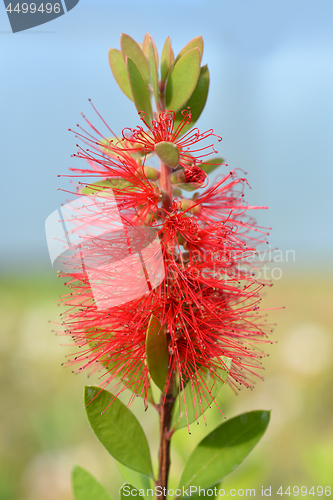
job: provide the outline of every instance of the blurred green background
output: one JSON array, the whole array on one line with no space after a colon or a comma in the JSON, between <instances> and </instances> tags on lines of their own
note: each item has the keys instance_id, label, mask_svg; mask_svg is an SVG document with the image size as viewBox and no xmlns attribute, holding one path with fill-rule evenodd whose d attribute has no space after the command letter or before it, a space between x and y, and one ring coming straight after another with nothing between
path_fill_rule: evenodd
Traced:
<instances>
[{"instance_id":1,"label":"blurred green background","mask_svg":"<svg viewBox=\"0 0 333 500\"><path fill-rule=\"evenodd\" d=\"M88 425L82 401L84 384L98 384L98 376L89 381L85 374L75 375L61 365L71 348L60 344L68 344L68 340L52 333L53 326L48 320L59 321L59 310L54 302L65 289L53 273L35 273L31 275L2 274L1 282L1 327L2 331L1 352L1 427L0 500L71 500L70 470L75 461L95 474L116 498L122 480L114 461L94 436ZM293 271L284 266L282 279L274 281L274 286L266 291L263 307L272 308L286 307L268 311L268 322L277 323L272 338L278 342L265 350L271 355L265 361L265 382L258 381L253 391L242 390L237 396L226 386L219 395L219 404L227 418L252 409L272 409L271 423L265 436L253 452L236 471L225 479L223 488L251 488L272 487L332 485L333 457L333 405L332 398L333 376L332 355L333 351L332 318L332 275L313 270ZM187 455L205 434L224 419L214 408L206 412L208 427L201 420L200 425L192 424L191 435L184 429L175 433L170 487L175 486ZM144 412L142 401L136 400L132 407L147 432L156 465L157 449L157 416L152 408Z\"/></svg>"}]
</instances>

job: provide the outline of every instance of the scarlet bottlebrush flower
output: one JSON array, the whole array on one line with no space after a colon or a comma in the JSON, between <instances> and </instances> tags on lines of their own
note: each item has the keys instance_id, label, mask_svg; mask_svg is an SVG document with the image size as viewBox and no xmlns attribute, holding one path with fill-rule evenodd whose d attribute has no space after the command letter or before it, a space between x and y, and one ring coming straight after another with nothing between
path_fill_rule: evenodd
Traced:
<instances>
[{"instance_id":1,"label":"scarlet bottlebrush flower","mask_svg":"<svg viewBox=\"0 0 333 500\"><path fill-rule=\"evenodd\" d=\"M78 370L88 369L92 372L104 366L103 387L111 384L115 387L122 381L117 393L127 388L146 399L150 399L150 377L146 361L146 337L150 318L154 315L166 329L171 369L177 373L179 397L186 384L190 383L201 401L209 397L210 389L205 386L204 373L210 372L213 379L220 378L219 371L225 369L225 357L232 359L228 380L233 387L253 385L252 375L257 375L263 353L257 346L268 341L265 322L258 313L261 288L265 285L254 280L247 257L256 250L256 245L265 241L264 230L256 226L254 219L247 215L251 210L264 207L247 206L242 192L247 180L233 171L191 200L182 200L174 196L170 208L164 206L158 176L153 182L145 174L145 163L132 155L139 150L145 154L156 151L156 144L171 142L179 150L179 164L184 167L185 182L202 184L207 176L192 157L205 149L187 152L183 149L212 135L212 130L202 135L193 130L180 139L181 125L174 131L174 113L166 111L161 113L147 133L140 127L123 132L129 148L124 147L124 142L107 140L98 131L97 138L86 132L81 136L90 146L89 150L80 148L76 156L88 160L90 166L72 169L77 175L101 178L102 182L84 183L79 196L88 195L87 210L83 215L76 214L76 232L80 234L88 227L92 229L88 238L80 243L68 257L60 275L65 277L71 292L60 301L69 308L63 316L65 331L80 349L70 359L69 364L79 364ZM183 125L190 117L190 111L184 114Z\"/></svg>"},{"instance_id":2,"label":"scarlet bottlebrush flower","mask_svg":"<svg viewBox=\"0 0 333 500\"><path fill-rule=\"evenodd\" d=\"M175 128L175 112L166 110L159 113L158 118L152 121L151 128L145 120L145 113L141 118L148 130L146 132L143 127L139 126L135 129L129 128L123 130L123 139L132 146L128 149L134 151L139 151L145 154L156 153L159 158L171 168L175 168L179 165L187 170L189 166L196 163L200 163L202 158L214 152L216 152L212 144L200 147L196 149L190 149L191 146L195 146L202 141L210 137L216 137L220 142L222 138L214 134L212 129L200 134L199 130L196 128L182 136L184 127L190 123L192 115L189 108L181 112L183 117L179 125ZM122 148L126 150L126 142Z\"/></svg>"}]
</instances>

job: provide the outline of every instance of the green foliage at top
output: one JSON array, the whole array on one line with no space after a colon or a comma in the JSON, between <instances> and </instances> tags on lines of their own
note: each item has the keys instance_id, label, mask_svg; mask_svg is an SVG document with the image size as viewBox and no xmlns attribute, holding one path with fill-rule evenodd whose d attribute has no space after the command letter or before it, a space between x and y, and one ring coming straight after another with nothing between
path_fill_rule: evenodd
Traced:
<instances>
[{"instance_id":1,"label":"green foliage at top","mask_svg":"<svg viewBox=\"0 0 333 500\"><path fill-rule=\"evenodd\" d=\"M190 50L194 48L198 48L200 52L200 60L202 59L203 51L204 47L203 38L202 36L198 36L189 41L178 54L175 60L175 63L185 54Z\"/></svg>"},{"instance_id":2,"label":"green foliage at top","mask_svg":"<svg viewBox=\"0 0 333 500\"><path fill-rule=\"evenodd\" d=\"M205 66L201 67L200 72L197 83L191 95L182 108L190 108L192 116L190 123L185 125L182 130L182 134L184 134L193 127L193 125L199 118L203 110L207 100L209 88L210 79L208 67L206 64ZM182 109L176 113L175 118L175 130L183 119Z\"/></svg>"},{"instance_id":3,"label":"green foliage at top","mask_svg":"<svg viewBox=\"0 0 333 500\"><path fill-rule=\"evenodd\" d=\"M198 48L193 48L182 56L174 66L167 81L165 96L167 109L177 111L184 106L187 101L191 96L196 86L200 72L200 52Z\"/></svg>"},{"instance_id":4,"label":"green foliage at top","mask_svg":"<svg viewBox=\"0 0 333 500\"><path fill-rule=\"evenodd\" d=\"M138 44L128 35L122 33L120 40L121 52L125 62L128 56L133 62L140 72L145 82L149 84L149 69L147 61L145 56L142 50Z\"/></svg>"},{"instance_id":5,"label":"green foliage at top","mask_svg":"<svg viewBox=\"0 0 333 500\"><path fill-rule=\"evenodd\" d=\"M133 98L128 78L125 62L120 51L116 49L111 48L108 55L109 57L109 63L114 77L120 88L129 99L133 100Z\"/></svg>"},{"instance_id":6,"label":"green foliage at top","mask_svg":"<svg viewBox=\"0 0 333 500\"><path fill-rule=\"evenodd\" d=\"M152 125L153 114L149 90L145 81L139 69L136 65L134 61L127 55L125 60L127 69L128 77L135 105L139 113L143 111L145 114L145 119L148 125Z\"/></svg>"},{"instance_id":7,"label":"green foliage at top","mask_svg":"<svg viewBox=\"0 0 333 500\"><path fill-rule=\"evenodd\" d=\"M150 77L152 85L154 99L158 102L159 96L159 92L158 71L158 55L157 50L155 50L152 39L150 39L148 48L149 50L149 57L150 73Z\"/></svg>"},{"instance_id":8,"label":"green foliage at top","mask_svg":"<svg viewBox=\"0 0 333 500\"><path fill-rule=\"evenodd\" d=\"M202 36L195 37L187 43L175 58L169 37L165 40L160 59L155 42L149 33L145 35L143 43L137 43L132 37L123 33L120 39L121 51L112 47L109 51L109 62L114 77L120 88L129 99L133 100L138 112L144 112L147 123L150 127L154 118L152 102L155 101L155 109L157 114L164 110L174 111L176 114L175 129L182 119L181 110L191 107L192 118L191 123L185 126L182 131L182 135L191 129L200 116L204 108L207 98L209 86L209 74L207 65L201 67L204 46Z\"/></svg>"},{"instance_id":9,"label":"green foliage at top","mask_svg":"<svg viewBox=\"0 0 333 500\"><path fill-rule=\"evenodd\" d=\"M170 37L167 37L167 38L164 45L161 56L161 63L160 67L161 79L162 82L165 82L173 66L174 62L174 54L171 46L171 42Z\"/></svg>"}]
</instances>

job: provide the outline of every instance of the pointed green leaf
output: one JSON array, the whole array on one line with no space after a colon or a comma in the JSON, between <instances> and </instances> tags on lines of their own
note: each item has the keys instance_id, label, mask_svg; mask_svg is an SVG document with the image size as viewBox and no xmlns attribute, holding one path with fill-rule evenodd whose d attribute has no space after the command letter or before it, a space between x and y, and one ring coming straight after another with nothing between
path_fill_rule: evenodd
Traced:
<instances>
[{"instance_id":1,"label":"pointed green leaf","mask_svg":"<svg viewBox=\"0 0 333 500\"><path fill-rule=\"evenodd\" d=\"M129 84L126 66L124 60L120 51L116 49L111 48L108 53L109 63L114 77L120 88L129 99L133 100L131 89Z\"/></svg>"},{"instance_id":2,"label":"pointed green leaf","mask_svg":"<svg viewBox=\"0 0 333 500\"><path fill-rule=\"evenodd\" d=\"M161 74L161 81L165 82L171 70L174 63L174 57L173 50L172 50L170 37L168 37L165 41L161 56L160 70Z\"/></svg>"},{"instance_id":3,"label":"pointed green leaf","mask_svg":"<svg viewBox=\"0 0 333 500\"><path fill-rule=\"evenodd\" d=\"M201 61L203 54L204 46L203 39L202 35L194 38L187 43L179 53L176 58L175 63L187 52L195 47L199 49L200 53L200 61Z\"/></svg>"},{"instance_id":4,"label":"pointed green leaf","mask_svg":"<svg viewBox=\"0 0 333 500\"><path fill-rule=\"evenodd\" d=\"M133 61L140 72L143 78L148 85L149 81L149 70L147 61L143 52L141 48L133 38L128 35L122 33L120 38L121 52L124 60L126 63L126 57L129 57Z\"/></svg>"},{"instance_id":5,"label":"pointed green leaf","mask_svg":"<svg viewBox=\"0 0 333 500\"><path fill-rule=\"evenodd\" d=\"M199 118L205 106L208 94L209 88L209 82L210 80L208 66L206 65L201 68L200 73L197 84L189 100L185 104L183 108L186 109L189 107L192 115L190 123L184 126L179 137L184 134L193 127L196 122ZM175 118L175 122L174 129L176 130L178 126L183 119L183 114L182 116L181 110L176 113Z\"/></svg>"},{"instance_id":6,"label":"pointed green leaf","mask_svg":"<svg viewBox=\"0 0 333 500\"><path fill-rule=\"evenodd\" d=\"M145 56L149 67L149 40L150 36L148 32L146 32L142 45L142 50Z\"/></svg>"},{"instance_id":7,"label":"pointed green leaf","mask_svg":"<svg viewBox=\"0 0 333 500\"><path fill-rule=\"evenodd\" d=\"M126 483L121 487L120 492L120 500L128 500L128 498L139 497L139 491L133 485L129 483Z\"/></svg>"},{"instance_id":8,"label":"pointed green leaf","mask_svg":"<svg viewBox=\"0 0 333 500\"><path fill-rule=\"evenodd\" d=\"M209 159L200 164L200 168L206 172L208 174L215 170L217 168L225 162L226 161L222 158L212 158L210 159Z\"/></svg>"},{"instance_id":9,"label":"pointed green leaf","mask_svg":"<svg viewBox=\"0 0 333 500\"><path fill-rule=\"evenodd\" d=\"M216 369L216 376L213 378L212 374L206 369L201 369L200 372L203 380L199 383L201 391L201 404L195 385L192 389L192 385L189 381L184 390L180 395L180 411L179 408L179 396L176 400L173 411L171 427L177 430L187 425L187 421L188 418L188 425L197 420L207 409L217 396L224 385L230 370L232 359L225 357L221 357L222 360L225 365L225 371L221 368ZM185 411L184 397L185 395L186 407ZM193 388L195 397L193 398ZM187 412L187 418L186 420L186 410Z\"/></svg>"},{"instance_id":10,"label":"pointed green leaf","mask_svg":"<svg viewBox=\"0 0 333 500\"><path fill-rule=\"evenodd\" d=\"M203 488L207 488L220 481L240 464L258 442L264 433L268 425L270 416L270 412L266 411L254 411L245 413L224 422L201 441L191 455L183 471L178 488L193 486L197 486Z\"/></svg>"},{"instance_id":11,"label":"pointed green leaf","mask_svg":"<svg viewBox=\"0 0 333 500\"><path fill-rule=\"evenodd\" d=\"M148 477L144 475L132 470L117 462L118 469L119 469L123 477L126 482L131 484L135 487L139 489L144 489L145 491L150 488L150 481Z\"/></svg>"},{"instance_id":12,"label":"pointed green leaf","mask_svg":"<svg viewBox=\"0 0 333 500\"><path fill-rule=\"evenodd\" d=\"M79 465L75 465L72 472L72 481L74 496L75 500L111 500L111 497L104 487L99 483L95 477L86 470Z\"/></svg>"},{"instance_id":13,"label":"pointed green leaf","mask_svg":"<svg viewBox=\"0 0 333 500\"><path fill-rule=\"evenodd\" d=\"M96 436L111 455L122 464L136 471L151 477L153 477L152 467L150 453L146 437L138 421L131 411L118 399L114 397L111 393L98 387L85 386L85 399L86 411L90 425Z\"/></svg>"},{"instance_id":14,"label":"pointed green leaf","mask_svg":"<svg viewBox=\"0 0 333 500\"><path fill-rule=\"evenodd\" d=\"M157 386L163 391L165 386L168 368L168 348L166 336L166 331L156 316L152 315L149 322L146 339L146 349L147 363L150 375Z\"/></svg>"},{"instance_id":15,"label":"pointed green leaf","mask_svg":"<svg viewBox=\"0 0 333 500\"><path fill-rule=\"evenodd\" d=\"M181 57L175 65L169 76L166 86L166 106L168 110L178 111L179 109L183 107L192 94L196 86L200 72L200 52L198 48L193 48Z\"/></svg>"},{"instance_id":16,"label":"pointed green leaf","mask_svg":"<svg viewBox=\"0 0 333 500\"><path fill-rule=\"evenodd\" d=\"M127 71L134 102L138 112L142 111L146 113L145 119L150 127L152 124L152 119L153 115L149 91L146 84L143 79L141 74L136 65L130 57L127 57L126 60Z\"/></svg>"},{"instance_id":17,"label":"pointed green leaf","mask_svg":"<svg viewBox=\"0 0 333 500\"><path fill-rule=\"evenodd\" d=\"M159 101L158 78L158 61L156 57L152 43L149 40L149 51L150 73L150 78L153 90L154 97L157 104Z\"/></svg>"},{"instance_id":18,"label":"pointed green leaf","mask_svg":"<svg viewBox=\"0 0 333 500\"><path fill-rule=\"evenodd\" d=\"M176 168L179 163L179 150L177 146L173 143L168 141L161 141L156 144L154 150L160 160L168 166L172 168Z\"/></svg>"},{"instance_id":19,"label":"pointed green leaf","mask_svg":"<svg viewBox=\"0 0 333 500\"><path fill-rule=\"evenodd\" d=\"M159 60L158 51L155 43L153 39L149 33L147 32L145 35L142 49L145 56L149 64L150 57L149 46L151 43L153 50L154 53L157 69Z\"/></svg>"},{"instance_id":20,"label":"pointed green leaf","mask_svg":"<svg viewBox=\"0 0 333 500\"><path fill-rule=\"evenodd\" d=\"M157 69L158 71L159 61L159 56L158 51L154 40L150 35L150 41L152 45L154 53L156 64Z\"/></svg>"}]
</instances>

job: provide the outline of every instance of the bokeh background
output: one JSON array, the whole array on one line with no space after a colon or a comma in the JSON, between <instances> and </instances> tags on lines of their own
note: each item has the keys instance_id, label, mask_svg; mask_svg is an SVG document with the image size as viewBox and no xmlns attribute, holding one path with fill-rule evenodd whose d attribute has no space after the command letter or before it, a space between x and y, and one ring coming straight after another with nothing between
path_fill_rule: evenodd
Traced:
<instances>
[{"instance_id":1,"label":"bokeh background","mask_svg":"<svg viewBox=\"0 0 333 500\"><path fill-rule=\"evenodd\" d=\"M114 462L89 430L82 402L83 385L96 382L60 366L70 349L63 338L55 336L48 320L59 322L59 310L54 302L64 290L49 262L44 232L44 221L67 197L56 188L69 188L69 181L56 175L65 174L75 161L70 156L75 150L75 137L66 130L76 125L82 111L96 123L97 119L88 102L89 97L117 134L126 126L137 126L138 118L133 104L117 88L107 62L108 47L118 47L121 30L140 41L149 30L161 51L165 38L170 35L176 53L193 37L202 34L205 42L204 62L210 65L211 85L207 106L197 125L201 130L212 128L224 138L218 149L231 167L246 170L251 187L246 194L249 203L271 207L257 215L261 226L273 226L269 241L273 259L270 269L274 285L263 298L270 322L276 325L273 338L279 342L268 348L270 356L266 361L265 382L258 382L254 391L241 391L237 397L226 387L218 397L226 418L251 409L273 409L269 431L248 459L224 481L224 488L272 488L272 497L279 486L333 486L333 412L332 257L333 235L332 227L333 3L328 0L235 0L154 2L150 0L103 1L81 0L75 9L50 23L12 35L4 6L0 6L1 206L1 332L0 353L1 359L0 500L71 500L70 471L74 461L89 469L107 486L115 499L122 480ZM185 459L207 430L202 421L188 436L186 429L176 434L171 485L176 482ZM133 408L147 431L155 457L157 420L153 411L144 412L138 401ZM222 420L215 409L206 412L210 429Z\"/></svg>"}]
</instances>

